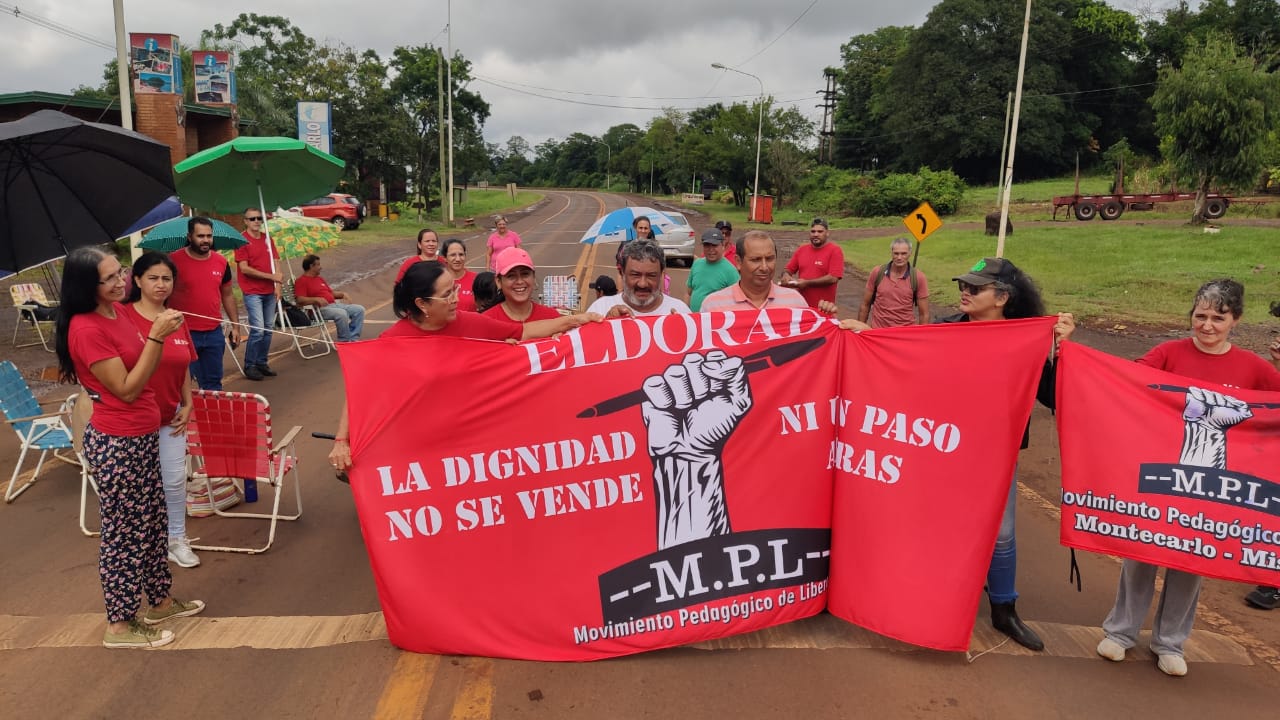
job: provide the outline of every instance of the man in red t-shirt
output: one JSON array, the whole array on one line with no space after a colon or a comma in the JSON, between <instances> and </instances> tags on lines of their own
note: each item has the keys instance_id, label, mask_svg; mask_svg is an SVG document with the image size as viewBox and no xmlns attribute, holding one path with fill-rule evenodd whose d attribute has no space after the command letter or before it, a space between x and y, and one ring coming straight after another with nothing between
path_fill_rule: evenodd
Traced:
<instances>
[{"instance_id":1,"label":"man in red t-shirt","mask_svg":"<svg viewBox=\"0 0 1280 720\"><path fill-rule=\"evenodd\" d=\"M168 302L168 307L184 312L197 357L191 364L190 369L200 388L206 390L222 390L224 341L219 317L223 313L234 322L238 317L238 311L231 284L232 277L229 263L222 255L213 252L213 224L207 217L193 217L188 220L187 245L169 255L178 270L173 291Z\"/></svg>"},{"instance_id":2,"label":"man in red t-shirt","mask_svg":"<svg viewBox=\"0 0 1280 720\"><path fill-rule=\"evenodd\" d=\"M299 305L311 305L317 307L322 317L326 320L334 322L339 342L346 342L360 340L366 309L361 305L337 302L338 299L347 300L349 295L340 291L333 291L320 274L322 268L319 256L311 254L304 257L302 264L304 274L294 282L296 300Z\"/></svg>"},{"instance_id":3,"label":"man in red t-shirt","mask_svg":"<svg viewBox=\"0 0 1280 720\"><path fill-rule=\"evenodd\" d=\"M836 298L836 287L843 274L844 260L842 250L836 245L828 241L828 224L822 218L814 218L809 229L810 243L797 249L788 263L779 284L798 290L812 308L818 308L819 302L824 300L834 303Z\"/></svg>"},{"instance_id":4,"label":"man in red t-shirt","mask_svg":"<svg viewBox=\"0 0 1280 720\"><path fill-rule=\"evenodd\" d=\"M278 265L279 253L273 242L262 232L264 216L259 207L245 209L244 218L247 228L243 234L248 243L235 251L238 279L244 299L250 330L245 352L244 375L248 379L257 381L278 374L268 366L268 354L277 307L279 286L284 279Z\"/></svg>"}]
</instances>

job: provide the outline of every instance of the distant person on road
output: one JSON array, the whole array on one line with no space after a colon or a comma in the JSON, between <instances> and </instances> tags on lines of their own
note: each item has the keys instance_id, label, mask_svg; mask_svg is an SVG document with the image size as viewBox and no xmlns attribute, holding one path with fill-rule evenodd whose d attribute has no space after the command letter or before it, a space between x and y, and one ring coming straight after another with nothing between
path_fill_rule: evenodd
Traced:
<instances>
[{"instance_id":1,"label":"distant person on road","mask_svg":"<svg viewBox=\"0 0 1280 720\"><path fill-rule=\"evenodd\" d=\"M549 337L578 327L588 322L598 322L603 319L600 315L588 312L520 323L487 315L457 311L457 287L451 274L440 263L420 263L408 269L402 281L395 286L393 298L394 311L399 320L379 336L378 341L389 338L405 337L416 338L445 336L508 341L512 342ZM328 457L336 472L346 472L351 466L348 408L344 400L333 448Z\"/></svg>"},{"instance_id":2,"label":"distant person on road","mask_svg":"<svg viewBox=\"0 0 1280 720\"><path fill-rule=\"evenodd\" d=\"M187 445L186 427L192 408L191 376L189 369L197 356L185 321L179 329L164 339L160 362L147 384L156 398L162 424L158 434L159 465L166 506L168 533L167 559L185 568L197 567L201 562L191 548L186 532ZM165 310L178 276L177 266L168 256L157 252L146 252L133 264L131 287L125 313L141 333L146 333Z\"/></svg>"},{"instance_id":3,"label":"distant person on road","mask_svg":"<svg viewBox=\"0 0 1280 720\"><path fill-rule=\"evenodd\" d=\"M247 208L244 213L246 228L243 234L248 243L233 252L239 274L238 280L241 288L250 328L245 351L244 375L248 380L258 381L278 374L267 364L277 306L283 275L279 266L279 252L273 241L262 232L264 216L259 208Z\"/></svg>"},{"instance_id":4,"label":"distant person on road","mask_svg":"<svg viewBox=\"0 0 1280 720\"><path fill-rule=\"evenodd\" d=\"M1217 279L1201 285L1190 309L1191 338L1163 342L1136 360L1140 363L1197 380L1246 389L1280 391L1280 371L1253 353L1233 345L1229 335L1241 319L1244 308L1244 286L1231 279ZM1193 628L1202 576L1166 567L1162 596L1156 608L1152 629L1151 649L1158 657L1158 668L1167 675L1184 676L1188 670L1182 649ZM1154 583L1160 566L1125 558L1122 566L1115 604L1102 625L1105 635L1096 652L1108 660L1119 662L1135 644L1154 596ZM1191 387L1187 399L1189 413L1194 403L1200 406L1196 415L1221 421L1187 421L1199 440L1192 449L1184 443L1181 464L1202 465L1204 457L1215 456L1218 470L1225 470L1225 429L1244 418L1236 413L1241 401L1216 392ZM1280 363L1280 341L1270 347L1271 363ZM1246 597L1266 600L1267 587L1262 586Z\"/></svg>"},{"instance_id":5,"label":"distant person on road","mask_svg":"<svg viewBox=\"0 0 1280 720\"><path fill-rule=\"evenodd\" d=\"M188 219L187 245L169 255L176 267L175 284L167 306L187 314L185 324L189 328L197 359L189 367L200 389L222 391L224 343L222 325L216 318L224 314L231 324L238 321L238 310L232 286L231 266L223 255L213 252L213 224L208 218L199 216ZM241 333L233 324L227 327L228 337L238 342Z\"/></svg>"},{"instance_id":6,"label":"distant person on road","mask_svg":"<svg viewBox=\"0 0 1280 720\"><path fill-rule=\"evenodd\" d=\"M458 311L477 312L473 285L477 274L466 267L467 250L464 241L458 238L452 238L444 242L443 251L445 264L453 275L458 288L459 296Z\"/></svg>"},{"instance_id":7,"label":"distant person on road","mask_svg":"<svg viewBox=\"0 0 1280 720\"><path fill-rule=\"evenodd\" d=\"M665 272L665 256L660 247L651 240L638 240L622 245L619 272L622 282L621 292L614 296L604 296L593 302L587 311L611 318L633 316L645 316L691 312L684 302L665 294L662 289Z\"/></svg>"},{"instance_id":8,"label":"distant person on road","mask_svg":"<svg viewBox=\"0 0 1280 720\"><path fill-rule=\"evenodd\" d=\"M842 250L828 239L828 223L821 218L814 218L809 231L809 244L797 248L787 265L782 277L781 285L797 289L805 298L811 307L818 308L820 301L836 302L836 287L843 275L844 260Z\"/></svg>"},{"instance_id":9,"label":"distant person on road","mask_svg":"<svg viewBox=\"0 0 1280 720\"><path fill-rule=\"evenodd\" d=\"M495 218L495 232L490 235L487 241L487 251L486 264L489 270L496 270L496 255L508 248L521 247L521 237L513 231L508 229L508 222L505 216L500 215Z\"/></svg>"},{"instance_id":10,"label":"distant person on road","mask_svg":"<svg viewBox=\"0 0 1280 720\"><path fill-rule=\"evenodd\" d=\"M486 316L522 323L534 321L555 319L561 316L559 312L551 307L534 302L532 298L536 285L536 273L532 259L526 251L518 247L504 249L497 257L495 275L503 296L503 300L485 312Z\"/></svg>"},{"instance_id":11,"label":"distant person on road","mask_svg":"<svg viewBox=\"0 0 1280 720\"><path fill-rule=\"evenodd\" d=\"M875 267L869 275L857 320L869 323L871 328L893 327L930 323L927 280L924 274L911 266L910 257L912 249L910 241L904 238L897 238L891 244L891 262Z\"/></svg>"},{"instance_id":12,"label":"distant person on road","mask_svg":"<svg viewBox=\"0 0 1280 720\"><path fill-rule=\"evenodd\" d=\"M337 342L350 342L360 340L366 311L363 306L348 302L350 298L345 292L333 290L321 275L322 267L319 256L312 254L305 256L302 262L304 274L296 279L294 286L297 304L315 306L323 319L334 322L337 333Z\"/></svg>"},{"instance_id":13,"label":"distant person on road","mask_svg":"<svg viewBox=\"0 0 1280 720\"><path fill-rule=\"evenodd\" d=\"M980 261L968 272L954 278L960 291L960 313L940 320L947 323L1004 320L1037 317L1047 314L1039 290L1034 281L1007 259L989 257ZM1015 522L1017 489L1016 465L1013 477L1010 481L1008 495L987 576L987 591L990 604L992 626L1028 649L1039 651L1045 647L1041 638L1019 618L1015 605L1018 595L1015 588L1017 563ZM1052 410L1055 406L1055 357L1051 357L1045 364L1037 391L1037 399ZM1059 313L1054 329L1055 345L1069 338L1076 327L1071 313ZM1029 422L1021 443L1022 450L1029 445ZM992 482L1004 479L992 477Z\"/></svg>"},{"instance_id":14,"label":"distant person on road","mask_svg":"<svg viewBox=\"0 0 1280 720\"><path fill-rule=\"evenodd\" d=\"M738 282L739 272L725 257L725 249L727 242L720 230L712 228L703 232L701 238L703 250L703 257L695 259L690 268L687 283L690 298L689 305L692 311L698 312L704 300L708 295Z\"/></svg>"},{"instance_id":15,"label":"distant person on road","mask_svg":"<svg viewBox=\"0 0 1280 720\"><path fill-rule=\"evenodd\" d=\"M733 227L730 221L724 220L716 221L715 228L721 231L724 238L724 248L725 246L724 258L737 268L739 264L739 257L736 251L736 242L733 237Z\"/></svg>"},{"instance_id":16,"label":"distant person on road","mask_svg":"<svg viewBox=\"0 0 1280 720\"><path fill-rule=\"evenodd\" d=\"M407 269L418 262L431 261L444 262L444 258L439 255L440 241L437 232L428 228L425 228L419 231L416 242L417 254L409 257L402 263L395 280L397 284L401 281Z\"/></svg>"},{"instance_id":17,"label":"distant person on road","mask_svg":"<svg viewBox=\"0 0 1280 720\"><path fill-rule=\"evenodd\" d=\"M108 622L102 641L105 648L147 648L170 644L175 637L171 631L154 627L170 619L197 614L204 609L204 602L179 600L171 596L172 575L167 562L167 514L160 470L159 433L165 421L149 381L160 364L168 338L182 328L183 314L171 309L160 310L144 336L128 317L124 301L129 275L116 258L94 247L75 248L66 258L63 270L60 312L55 332L60 381L80 384L95 405L83 438L84 457L97 485L102 523L100 538L99 569ZM139 617L140 592L146 595L149 608Z\"/></svg>"},{"instance_id":18,"label":"distant person on road","mask_svg":"<svg viewBox=\"0 0 1280 720\"><path fill-rule=\"evenodd\" d=\"M809 309L808 303L798 291L778 285L773 282L777 258L775 241L764 231L749 231L737 241L737 253L741 263L740 278L737 283L710 294L701 302L702 312L780 308Z\"/></svg>"}]
</instances>

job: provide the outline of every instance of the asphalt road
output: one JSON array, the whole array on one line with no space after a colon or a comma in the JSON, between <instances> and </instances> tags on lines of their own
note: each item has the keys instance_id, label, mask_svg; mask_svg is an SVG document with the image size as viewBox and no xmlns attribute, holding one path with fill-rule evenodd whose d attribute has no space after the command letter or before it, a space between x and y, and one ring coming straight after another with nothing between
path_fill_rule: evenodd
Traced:
<instances>
[{"instance_id":1,"label":"asphalt road","mask_svg":"<svg viewBox=\"0 0 1280 720\"><path fill-rule=\"evenodd\" d=\"M228 389L259 392L271 399L277 435L298 424L304 511L298 522L282 524L272 550L258 557L204 552L199 569L174 568L176 595L206 600L205 614L173 623L179 640L163 650L109 652L99 646L104 623L95 543L78 529L79 483L75 469L54 462L30 491L0 510L0 718L240 717L397 718L887 717L892 718L1145 717L1176 718L1270 716L1280 695L1280 616L1244 608L1239 585L1207 581L1197 631L1188 647L1191 674L1178 680L1161 675L1148 651L1135 651L1126 663L1112 664L1094 656L1099 624L1112 602L1119 564L1111 558L1082 554L1083 593L1067 582L1068 552L1057 544L1056 450L1051 417L1039 407L1034 415L1032 446L1021 458L1019 611L1044 635L1048 649L1036 655L1006 642L989 628L983 604L969 655L922 650L891 641L827 616L707 644L594 663L562 664L415 655L389 645L348 488L334 480L324 459L330 443L309 438L311 430L332 430L339 405L340 376L336 356L304 361L278 336L272 363L281 375L256 384L237 378ZM593 263L576 238L602 211L623 205L623 196L553 192L533 210L507 216L544 274L576 274L584 280L611 269L612 247ZM413 249L411 236L395 247L338 247L325 254L326 277L371 310L368 336L392 321L388 300L396 265ZM190 520L189 531L203 542L264 539L265 522L215 519ZM17 458L16 442L9 434L0 441L0 469L9 470ZM482 266L485 231L468 237L474 267ZM673 270L672 288L684 288L685 269ZM791 230L784 245L793 247L803 233ZM690 216L699 231L710 219Z\"/></svg>"}]
</instances>

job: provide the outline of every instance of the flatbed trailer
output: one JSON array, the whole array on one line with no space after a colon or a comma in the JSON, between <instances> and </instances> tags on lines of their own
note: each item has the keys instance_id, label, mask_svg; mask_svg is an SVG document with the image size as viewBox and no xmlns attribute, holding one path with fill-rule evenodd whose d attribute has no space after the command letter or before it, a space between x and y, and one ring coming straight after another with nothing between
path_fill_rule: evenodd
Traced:
<instances>
[{"instance_id":1,"label":"flatbed trailer","mask_svg":"<svg viewBox=\"0 0 1280 720\"><path fill-rule=\"evenodd\" d=\"M1172 191L1164 193L1114 194L1054 196L1053 201L1054 210L1053 217L1056 221L1058 209L1065 208L1079 220L1086 221L1099 217L1105 220L1116 220L1127 210L1150 210L1158 203L1164 203L1194 200L1197 193ZM1222 217L1233 200L1231 196L1210 192L1206 197L1205 218L1216 219Z\"/></svg>"}]
</instances>

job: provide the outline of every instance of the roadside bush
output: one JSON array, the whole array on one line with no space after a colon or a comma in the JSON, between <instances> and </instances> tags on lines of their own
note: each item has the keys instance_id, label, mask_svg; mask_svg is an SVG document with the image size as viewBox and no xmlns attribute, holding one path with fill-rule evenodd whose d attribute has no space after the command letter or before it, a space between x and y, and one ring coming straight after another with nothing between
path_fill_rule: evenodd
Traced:
<instances>
[{"instance_id":1,"label":"roadside bush","mask_svg":"<svg viewBox=\"0 0 1280 720\"><path fill-rule=\"evenodd\" d=\"M851 171L823 167L815 170L805 181L801 190L801 206L811 211L865 217L900 216L911 211L924 201L928 201L940 214L953 214L958 210L966 189L965 183L952 170L934 171L925 166L915 174L895 173L889 174L878 180L871 176Z\"/></svg>"}]
</instances>

